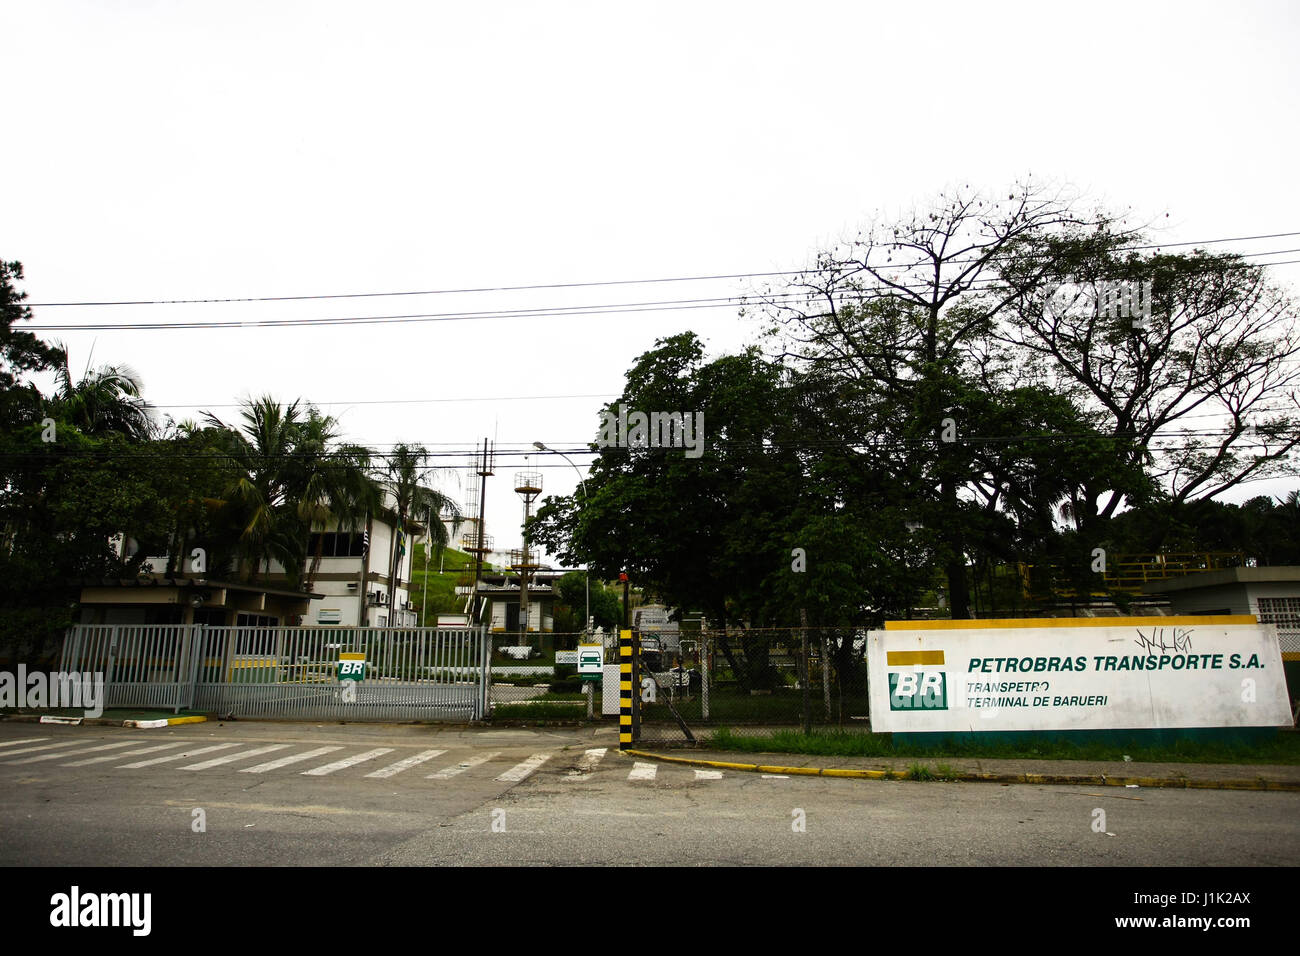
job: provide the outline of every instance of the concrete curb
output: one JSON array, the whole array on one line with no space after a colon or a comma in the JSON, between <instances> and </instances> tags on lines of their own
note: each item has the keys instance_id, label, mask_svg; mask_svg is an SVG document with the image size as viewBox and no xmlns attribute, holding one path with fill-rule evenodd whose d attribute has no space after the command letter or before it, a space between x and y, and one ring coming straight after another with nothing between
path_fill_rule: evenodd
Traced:
<instances>
[{"instance_id":1,"label":"concrete curb","mask_svg":"<svg viewBox=\"0 0 1300 956\"><path fill-rule=\"evenodd\" d=\"M1101 774L1018 774L959 771L955 775L942 778L936 777L934 781L981 782L1006 784L1071 785L1152 788L1207 789L1300 792L1300 783L1257 779L1206 779L1139 777L1112 777ZM637 750L622 750L629 756L693 766L770 774L833 777L880 780L908 780L907 771L851 769L846 768L792 767L751 764L677 757Z\"/></svg>"},{"instance_id":2,"label":"concrete curb","mask_svg":"<svg viewBox=\"0 0 1300 956\"><path fill-rule=\"evenodd\" d=\"M9 715L4 718L4 722L45 723L56 723L86 726L118 726L149 729L179 724L207 722L208 717L201 715L190 715L154 720L123 720L100 718L60 718L47 715Z\"/></svg>"}]
</instances>

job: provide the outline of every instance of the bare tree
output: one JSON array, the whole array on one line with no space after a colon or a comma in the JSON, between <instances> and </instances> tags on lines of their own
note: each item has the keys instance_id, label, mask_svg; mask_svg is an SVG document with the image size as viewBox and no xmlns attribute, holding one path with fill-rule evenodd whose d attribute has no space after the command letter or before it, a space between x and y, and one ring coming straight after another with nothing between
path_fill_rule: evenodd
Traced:
<instances>
[{"instance_id":1,"label":"bare tree","mask_svg":"<svg viewBox=\"0 0 1300 956\"><path fill-rule=\"evenodd\" d=\"M938 528L954 618L969 616L964 535L958 515L962 487L968 483L970 455L963 442L980 424L963 418L961 398L976 351L1000 317L1024 298L1022 287L1002 287L1000 296L989 292L1000 277L1000 260L1029 239L1111 229L1114 222L1101 214L1079 215L1076 198L1062 189L1026 182L1008 189L1005 200L961 186L941 193L931 205L889 222L879 220L851 240L818 254L814 265L780 286L761 289L747 298L747 304L769 321L768 332L780 355L811 372L855 383L864 397L855 405L865 416L859 433L875 435L874 447L863 447L862 454L890 457L889 467L917 498L919 510ZM1053 260L1046 256L1037 261L1041 282L1053 275Z\"/></svg>"},{"instance_id":2,"label":"bare tree","mask_svg":"<svg viewBox=\"0 0 1300 956\"><path fill-rule=\"evenodd\" d=\"M993 336L1023 354L1034 378L1076 399L1130 460L1147 466L1152 479L1176 502L1214 497L1248 480L1286 474L1300 437L1297 399L1300 371L1295 307L1289 297L1269 282L1264 270L1237 255L1196 252L1180 256L1133 248L1133 236L1094 235L1045 240L1033 237L1000 265L1001 281L988 293L1004 304L1012 300ZM1069 506L1079 527L1116 513L1124 498L1109 488L1085 488Z\"/></svg>"}]
</instances>

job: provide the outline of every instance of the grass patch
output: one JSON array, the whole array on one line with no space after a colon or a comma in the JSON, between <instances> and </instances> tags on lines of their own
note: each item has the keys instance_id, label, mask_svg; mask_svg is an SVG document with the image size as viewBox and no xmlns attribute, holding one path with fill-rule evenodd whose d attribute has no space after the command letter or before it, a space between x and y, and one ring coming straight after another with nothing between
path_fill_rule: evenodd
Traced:
<instances>
[{"instance_id":1,"label":"grass patch","mask_svg":"<svg viewBox=\"0 0 1300 956\"><path fill-rule=\"evenodd\" d=\"M1029 739L1018 741L951 741L940 747L894 742L890 734L857 733L838 731L815 731L807 736L796 730L784 730L761 736L743 736L723 727L712 733L707 746L749 753L780 752L830 756L869 757L963 757L978 758L1075 760L1121 762L1126 755L1136 762L1161 762L1300 765L1300 734L1281 730L1275 738L1255 742L1247 741L1234 742L1179 740L1164 744L1077 742L1054 738Z\"/></svg>"},{"instance_id":2,"label":"grass patch","mask_svg":"<svg viewBox=\"0 0 1300 956\"><path fill-rule=\"evenodd\" d=\"M945 763L936 764L935 773L938 779L945 781L955 781L960 779L960 771Z\"/></svg>"},{"instance_id":3,"label":"grass patch","mask_svg":"<svg viewBox=\"0 0 1300 956\"><path fill-rule=\"evenodd\" d=\"M929 768L922 764L915 762L914 761L905 773L904 779L916 781L931 781L936 779L935 775Z\"/></svg>"}]
</instances>

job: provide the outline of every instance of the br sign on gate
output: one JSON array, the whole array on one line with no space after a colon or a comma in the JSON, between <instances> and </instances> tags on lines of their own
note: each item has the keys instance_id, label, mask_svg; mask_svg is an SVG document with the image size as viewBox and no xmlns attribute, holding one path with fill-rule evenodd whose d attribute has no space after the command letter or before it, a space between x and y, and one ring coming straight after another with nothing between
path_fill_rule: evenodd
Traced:
<instances>
[{"instance_id":1,"label":"br sign on gate","mask_svg":"<svg viewBox=\"0 0 1300 956\"><path fill-rule=\"evenodd\" d=\"M338 675L339 681L360 681L364 679L365 669L365 653L341 653L339 658Z\"/></svg>"}]
</instances>

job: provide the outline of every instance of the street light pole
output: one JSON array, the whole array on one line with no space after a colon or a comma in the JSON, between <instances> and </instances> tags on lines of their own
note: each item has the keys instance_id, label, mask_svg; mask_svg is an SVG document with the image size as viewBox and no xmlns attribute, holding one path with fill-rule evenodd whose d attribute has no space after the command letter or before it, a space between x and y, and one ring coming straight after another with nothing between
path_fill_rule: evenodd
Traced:
<instances>
[{"instance_id":1,"label":"street light pole","mask_svg":"<svg viewBox=\"0 0 1300 956\"><path fill-rule=\"evenodd\" d=\"M549 448L539 441L532 443L537 450L558 454L570 464L578 475L583 494L584 509L587 503L587 495L585 487L585 481L580 470L564 453ZM589 578L589 567L584 569L585 575L586 609L583 631L585 635L590 627L591 618L590 613Z\"/></svg>"}]
</instances>

